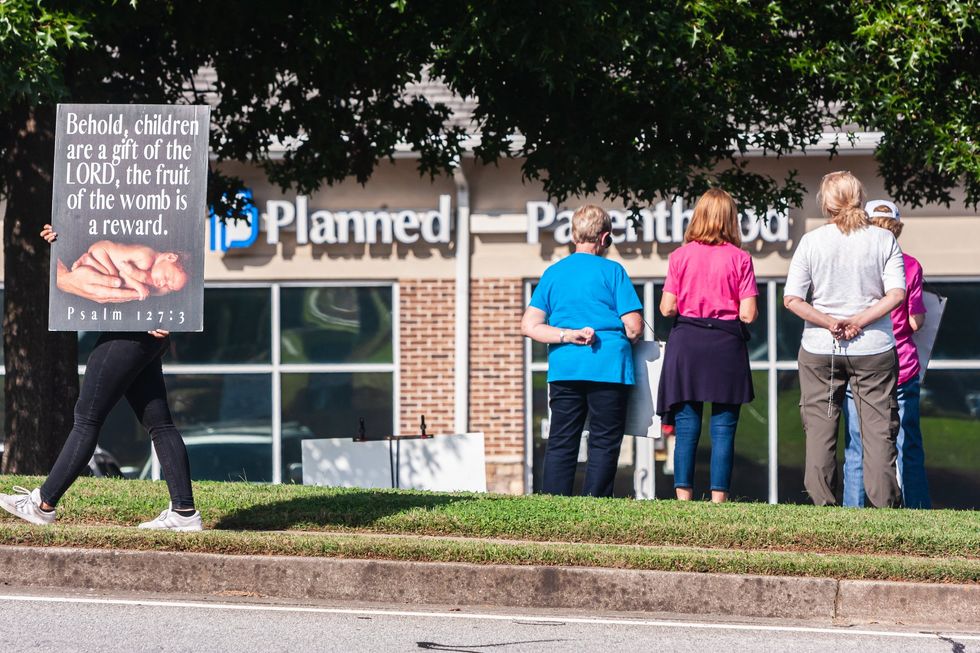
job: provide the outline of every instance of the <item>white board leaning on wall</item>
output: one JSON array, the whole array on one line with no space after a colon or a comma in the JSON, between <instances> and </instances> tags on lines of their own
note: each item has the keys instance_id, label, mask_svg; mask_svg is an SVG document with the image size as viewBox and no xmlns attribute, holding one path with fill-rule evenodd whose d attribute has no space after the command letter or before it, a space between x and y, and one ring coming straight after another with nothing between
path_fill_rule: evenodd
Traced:
<instances>
[{"instance_id":1,"label":"white board leaning on wall","mask_svg":"<svg viewBox=\"0 0 980 653\"><path fill-rule=\"evenodd\" d=\"M310 485L368 488L398 488L438 491L463 491L486 492L486 464L483 432L440 435L422 439L359 441L347 438L309 439L302 442L303 484Z\"/></svg>"}]
</instances>

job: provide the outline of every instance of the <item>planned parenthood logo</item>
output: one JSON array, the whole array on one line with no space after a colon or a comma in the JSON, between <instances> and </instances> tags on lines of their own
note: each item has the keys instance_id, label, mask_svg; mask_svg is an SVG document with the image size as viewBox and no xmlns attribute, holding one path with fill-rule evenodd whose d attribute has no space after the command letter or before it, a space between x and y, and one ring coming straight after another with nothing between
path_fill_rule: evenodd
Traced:
<instances>
[{"instance_id":1,"label":"planned parenthood logo","mask_svg":"<svg viewBox=\"0 0 980 653\"><path fill-rule=\"evenodd\" d=\"M260 228L260 219L258 207L250 201L247 213L249 217L247 224L242 220L232 220L222 221L211 206L209 210L208 230L209 234L209 250L223 252L233 248L248 248L257 240ZM245 189L236 194L240 198L252 200L252 189Z\"/></svg>"}]
</instances>

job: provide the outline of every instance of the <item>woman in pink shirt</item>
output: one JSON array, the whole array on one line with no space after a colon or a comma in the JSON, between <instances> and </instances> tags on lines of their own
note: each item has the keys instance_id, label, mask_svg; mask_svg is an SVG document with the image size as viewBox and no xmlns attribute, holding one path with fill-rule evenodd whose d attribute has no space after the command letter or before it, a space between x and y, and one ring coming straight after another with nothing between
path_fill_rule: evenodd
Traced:
<instances>
[{"instance_id":1,"label":"woman in pink shirt","mask_svg":"<svg viewBox=\"0 0 980 653\"><path fill-rule=\"evenodd\" d=\"M898 377L897 396L900 427L897 436L897 475L904 507L926 509L932 508L924 458L923 436L921 431L919 406L921 365L913 335L924 324L926 310L923 300L923 272L920 263L910 255L902 253L906 281L906 297L904 302L890 313L895 338L898 361ZM866 504L863 470L863 445L857 407L849 386L847 391L843 506L862 507ZM898 240L904 227L897 207L888 200L872 200L864 207L873 225L889 230Z\"/></svg>"},{"instance_id":2,"label":"woman in pink shirt","mask_svg":"<svg viewBox=\"0 0 980 653\"><path fill-rule=\"evenodd\" d=\"M677 317L666 348L658 394L657 412L675 425L674 482L676 497L681 500L692 500L696 450L700 435L704 402L711 402L711 499L717 503L726 501L729 494L734 451L734 438L741 404L751 402L754 397L747 347L748 333L745 325L757 319L757 290L751 255L740 249L741 239L737 209L729 193L719 189L711 189L698 200L685 235L685 244L670 256L660 311L666 317Z\"/></svg>"}]
</instances>

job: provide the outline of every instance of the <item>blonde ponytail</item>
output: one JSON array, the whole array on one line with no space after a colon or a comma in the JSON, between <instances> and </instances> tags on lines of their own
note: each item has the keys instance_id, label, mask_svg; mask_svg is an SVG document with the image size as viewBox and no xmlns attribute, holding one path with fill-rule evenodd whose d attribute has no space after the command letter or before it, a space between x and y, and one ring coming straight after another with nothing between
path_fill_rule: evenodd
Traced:
<instances>
[{"instance_id":1,"label":"blonde ponytail","mask_svg":"<svg viewBox=\"0 0 980 653\"><path fill-rule=\"evenodd\" d=\"M856 207L848 207L839 212L831 221L846 235L854 231L865 228L870 224L866 213L862 208Z\"/></svg>"},{"instance_id":2,"label":"blonde ponytail","mask_svg":"<svg viewBox=\"0 0 980 653\"><path fill-rule=\"evenodd\" d=\"M870 224L866 213L863 209L865 202L865 191L863 185L854 175L847 171L838 171L827 174L822 178L820 188L816 196L822 212L828 221L836 225L845 235L857 230L865 228Z\"/></svg>"}]
</instances>

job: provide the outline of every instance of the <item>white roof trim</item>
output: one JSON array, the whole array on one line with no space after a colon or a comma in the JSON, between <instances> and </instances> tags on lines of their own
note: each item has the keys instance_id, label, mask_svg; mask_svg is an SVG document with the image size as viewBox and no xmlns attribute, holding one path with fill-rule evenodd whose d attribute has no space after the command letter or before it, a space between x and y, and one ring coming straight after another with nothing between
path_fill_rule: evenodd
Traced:
<instances>
[{"instance_id":1,"label":"white roof trim","mask_svg":"<svg viewBox=\"0 0 980 653\"><path fill-rule=\"evenodd\" d=\"M816 143L807 147L805 151L799 150L781 155L785 157L799 157L830 152L834 144L838 144L837 154L841 156L858 155L871 155L880 143L884 132L824 132ZM300 139L293 138L285 142L276 142L269 146L269 159L281 159L286 150L301 143ZM413 150L411 144L401 143L395 146L394 158L418 158L418 153ZM464 152L472 152L481 142L480 134L470 134L462 140ZM525 138L521 135L513 135L511 139L511 153L518 154L525 144ZM769 156L772 153L764 153L762 147L750 147L744 155L751 158Z\"/></svg>"},{"instance_id":2,"label":"white roof trim","mask_svg":"<svg viewBox=\"0 0 980 653\"><path fill-rule=\"evenodd\" d=\"M817 152L830 152L836 142L837 145L837 154L842 156L855 155L872 155L884 136L884 132L824 132L816 143L807 147L805 151L799 150L781 155L791 157L801 157ZM749 157L769 156L760 147L754 147L748 149L744 156Z\"/></svg>"}]
</instances>

